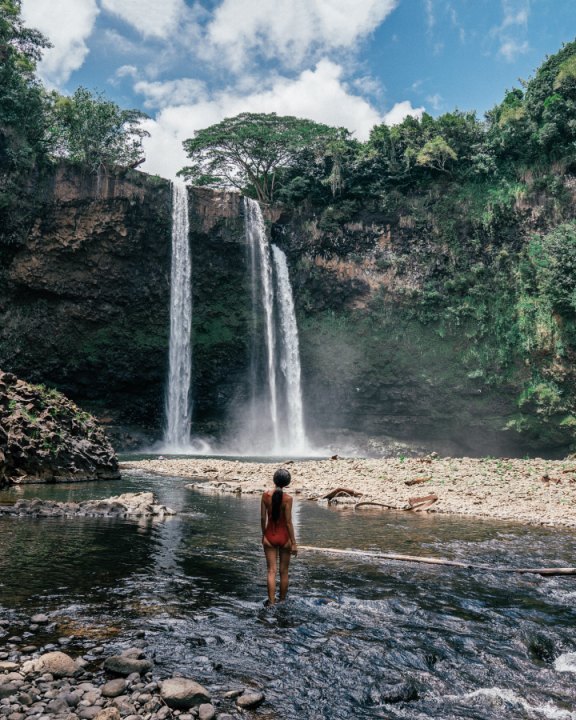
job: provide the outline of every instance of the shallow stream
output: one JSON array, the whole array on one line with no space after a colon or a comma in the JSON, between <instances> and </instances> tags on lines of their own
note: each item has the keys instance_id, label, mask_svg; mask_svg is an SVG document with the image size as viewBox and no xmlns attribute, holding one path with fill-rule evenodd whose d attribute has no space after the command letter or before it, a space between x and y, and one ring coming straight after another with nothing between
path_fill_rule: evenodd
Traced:
<instances>
[{"instance_id":1,"label":"shallow stream","mask_svg":"<svg viewBox=\"0 0 576 720\"><path fill-rule=\"evenodd\" d=\"M268 698L254 716L289 720L362 718L521 719L541 718L576 719L576 577L543 578L535 575L516 575L304 552L292 563L290 600L272 609L265 609L265 564L259 540L259 498L209 494L185 489L186 479L126 474L121 482L26 487L0 492L0 503L31 496L74 501L150 489L179 515L161 522L85 518L69 519L0 518L0 617L16 618L46 611L75 637L131 639L145 633L147 655L154 658L159 677L178 671L212 688L260 685ZM300 544L442 557L474 563L519 566L575 565L576 534L565 531L443 516L329 508L302 501L295 512Z\"/></svg>"}]
</instances>

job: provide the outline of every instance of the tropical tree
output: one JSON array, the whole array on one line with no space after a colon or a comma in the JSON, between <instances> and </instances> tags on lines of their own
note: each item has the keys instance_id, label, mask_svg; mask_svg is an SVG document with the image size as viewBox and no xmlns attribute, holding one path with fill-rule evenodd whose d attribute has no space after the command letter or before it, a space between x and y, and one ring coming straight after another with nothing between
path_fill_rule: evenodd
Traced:
<instances>
[{"instance_id":1,"label":"tropical tree","mask_svg":"<svg viewBox=\"0 0 576 720\"><path fill-rule=\"evenodd\" d=\"M148 116L137 110L123 110L115 103L106 99L100 94L91 92L83 87L79 87L71 97L64 97L56 94L52 96L51 122L50 131L54 154L84 165L93 170L108 166L119 166L128 167L138 165L143 159L142 138L150 134L141 127L141 122Z\"/></svg>"},{"instance_id":2,"label":"tropical tree","mask_svg":"<svg viewBox=\"0 0 576 720\"><path fill-rule=\"evenodd\" d=\"M48 41L37 31L25 28L21 22L19 0L0 0L0 167L10 170L25 160L33 160L35 155L41 150L44 128L42 89L34 74L36 63L40 58L42 49L49 46Z\"/></svg>"},{"instance_id":3,"label":"tropical tree","mask_svg":"<svg viewBox=\"0 0 576 720\"><path fill-rule=\"evenodd\" d=\"M183 144L191 163L178 173L196 185L218 188L234 187L242 191L251 186L258 199L263 202L271 202L277 193L283 174L307 162L303 158L315 157L321 164L329 152L336 157L338 143L350 134L345 129L326 126L307 119L269 114L243 113L232 118L228 118L215 125L196 131L193 138L185 140ZM335 192L341 183L340 171L336 170L329 182Z\"/></svg>"},{"instance_id":4,"label":"tropical tree","mask_svg":"<svg viewBox=\"0 0 576 720\"><path fill-rule=\"evenodd\" d=\"M12 242L17 231L18 222L10 211L14 204L23 205L23 190L25 174L46 155L45 138L44 92L34 73L43 48L49 47L49 43L38 31L25 28L22 23L19 0L0 0L0 240Z\"/></svg>"}]
</instances>

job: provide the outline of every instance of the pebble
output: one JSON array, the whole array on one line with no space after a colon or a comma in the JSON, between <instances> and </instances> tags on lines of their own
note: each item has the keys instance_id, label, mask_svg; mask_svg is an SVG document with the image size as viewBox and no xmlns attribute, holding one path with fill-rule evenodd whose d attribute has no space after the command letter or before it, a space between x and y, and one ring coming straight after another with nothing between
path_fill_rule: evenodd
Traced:
<instances>
[{"instance_id":1,"label":"pebble","mask_svg":"<svg viewBox=\"0 0 576 720\"><path fill-rule=\"evenodd\" d=\"M10 635L10 644L0 638L0 720L237 720L239 715L222 713L236 698L237 708L256 708L264 699L264 694L240 689L219 690L212 699L209 691L192 679L184 677L182 672L175 672L173 678L163 679L152 676L153 663L144 654L145 643L138 640L118 655L106 653L106 646L82 641L81 636L74 638L77 656L70 655L57 648L70 645L72 636L61 637L57 645L49 642L39 649L35 646L24 645L26 633ZM105 662L96 670L86 668L82 658L86 656L88 650L96 651ZM32 617L46 630L48 615L39 614ZM121 666L123 677L110 678L106 673ZM21 623L14 621L10 623L12 633ZM197 656L203 663L209 659L205 656ZM116 637L114 650L119 651ZM148 654L154 655L153 649L148 648Z\"/></svg>"}]
</instances>

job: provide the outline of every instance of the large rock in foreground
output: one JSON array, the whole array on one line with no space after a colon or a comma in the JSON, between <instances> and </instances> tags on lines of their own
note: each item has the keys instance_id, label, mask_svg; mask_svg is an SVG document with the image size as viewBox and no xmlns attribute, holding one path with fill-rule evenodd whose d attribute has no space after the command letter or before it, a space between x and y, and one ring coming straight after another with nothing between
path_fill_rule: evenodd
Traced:
<instances>
[{"instance_id":1,"label":"large rock in foreground","mask_svg":"<svg viewBox=\"0 0 576 720\"><path fill-rule=\"evenodd\" d=\"M58 482L103 479L113 479L119 477L118 462L114 451L103 431L92 416L80 410L74 403L58 392L39 386L34 386L16 378L13 374L0 371L0 484L43 482Z\"/></svg>"}]
</instances>

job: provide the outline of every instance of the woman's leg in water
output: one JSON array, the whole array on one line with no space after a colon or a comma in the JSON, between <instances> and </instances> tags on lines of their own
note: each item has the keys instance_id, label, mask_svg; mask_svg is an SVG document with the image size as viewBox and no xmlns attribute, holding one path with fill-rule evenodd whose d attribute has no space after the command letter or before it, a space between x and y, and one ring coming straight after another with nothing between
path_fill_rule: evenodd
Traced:
<instances>
[{"instance_id":1,"label":"woman's leg in water","mask_svg":"<svg viewBox=\"0 0 576 720\"><path fill-rule=\"evenodd\" d=\"M277 559L278 549L270 544L268 540L264 537L263 544L267 565L267 586L268 600L270 604L275 604L276 575L277 571Z\"/></svg>"},{"instance_id":2,"label":"woman's leg in water","mask_svg":"<svg viewBox=\"0 0 576 720\"><path fill-rule=\"evenodd\" d=\"M291 544L289 541L286 546L279 549L280 563L280 601L285 600L288 591L289 579L289 567L291 556Z\"/></svg>"}]
</instances>

